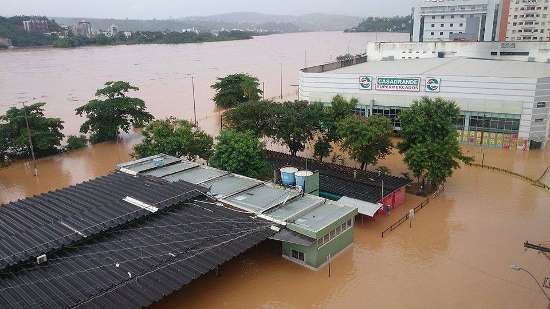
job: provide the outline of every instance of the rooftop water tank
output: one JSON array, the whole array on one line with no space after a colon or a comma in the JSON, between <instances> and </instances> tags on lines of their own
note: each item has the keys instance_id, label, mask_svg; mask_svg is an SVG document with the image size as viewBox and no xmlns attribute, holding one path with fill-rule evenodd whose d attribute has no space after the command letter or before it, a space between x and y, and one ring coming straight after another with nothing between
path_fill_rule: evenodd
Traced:
<instances>
[{"instance_id":1,"label":"rooftop water tank","mask_svg":"<svg viewBox=\"0 0 550 309\"><path fill-rule=\"evenodd\" d=\"M298 172L298 169L293 167L284 167L280 169L281 175L281 180L283 185L287 186L291 186L295 185L296 180L295 179L295 173Z\"/></svg>"},{"instance_id":2,"label":"rooftop water tank","mask_svg":"<svg viewBox=\"0 0 550 309\"><path fill-rule=\"evenodd\" d=\"M295 177L296 185L297 186L303 189L304 189L306 178L309 177L313 176L314 173L310 171L304 170L303 171L299 171L295 173Z\"/></svg>"}]
</instances>

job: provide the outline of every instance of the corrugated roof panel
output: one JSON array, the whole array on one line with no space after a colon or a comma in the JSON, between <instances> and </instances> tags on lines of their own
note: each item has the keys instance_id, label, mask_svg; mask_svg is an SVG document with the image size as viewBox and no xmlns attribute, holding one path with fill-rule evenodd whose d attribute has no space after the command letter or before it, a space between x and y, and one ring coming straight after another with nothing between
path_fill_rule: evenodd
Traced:
<instances>
[{"instance_id":1,"label":"corrugated roof panel","mask_svg":"<svg viewBox=\"0 0 550 309\"><path fill-rule=\"evenodd\" d=\"M49 255L47 264L39 266L33 265L22 265L22 269L10 275L0 277L0 307L5 308L21 307L60 307L73 306L89 308L100 306L134 308L146 306L179 288L230 258L257 244L275 233L270 227L272 223L246 214L200 201L178 206L165 212L159 212L145 220L135 221L121 228L102 233L101 237L90 239ZM28 298L31 302L15 303Z\"/></svg>"},{"instance_id":2,"label":"corrugated roof panel","mask_svg":"<svg viewBox=\"0 0 550 309\"><path fill-rule=\"evenodd\" d=\"M134 177L123 173L115 173L110 175L98 178L78 185L10 203L0 207L1 228L2 232L0 235L8 245L2 248L0 258L0 269L28 259L34 258L37 254L45 253L83 238L115 227L121 224L150 214L149 212L122 201L124 197L129 196L138 197L159 208L164 208L196 196L200 195L204 188L183 182L173 183L145 176ZM61 223L68 225L74 230L69 229ZM40 211L33 209L38 207Z\"/></svg>"}]
</instances>

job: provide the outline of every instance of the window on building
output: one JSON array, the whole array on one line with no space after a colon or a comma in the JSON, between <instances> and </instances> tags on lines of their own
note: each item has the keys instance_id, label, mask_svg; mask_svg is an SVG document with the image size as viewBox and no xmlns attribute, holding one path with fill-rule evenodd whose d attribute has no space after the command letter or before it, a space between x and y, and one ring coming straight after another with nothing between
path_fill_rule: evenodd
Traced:
<instances>
[{"instance_id":1,"label":"window on building","mask_svg":"<svg viewBox=\"0 0 550 309\"><path fill-rule=\"evenodd\" d=\"M433 32L431 32L432 37L435 33Z\"/></svg>"},{"instance_id":2,"label":"window on building","mask_svg":"<svg viewBox=\"0 0 550 309\"><path fill-rule=\"evenodd\" d=\"M491 55L494 56L498 55L498 52L491 52Z\"/></svg>"},{"instance_id":3,"label":"window on building","mask_svg":"<svg viewBox=\"0 0 550 309\"><path fill-rule=\"evenodd\" d=\"M545 108L546 106L546 102L537 102L536 107L539 108Z\"/></svg>"},{"instance_id":4,"label":"window on building","mask_svg":"<svg viewBox=\"0 0 550 309\"><path fill-rule=\"evenodd\" d=\"M329 236L327 233L325 236L324 234L323 241L324 243L328 243L330 241Z\"/></svg>"},{"instance_id":5,"label":"window on building","mask_svg":"<svg viewBox=\"0 0 550 309\"><path fill-rule=\"evenodd\" d=\"M445 15L443 15L442 14L441 19L444 19L445 17Z\"/></svg>"},{"instance_id":6,"label":"window on building","mask_svg":"<svg viewBox=\"0 0 550 309\"><path fill-rule=\"evenodd\" d=\"M534 122L537 123L541 123L545 120L542 118L536 118Z\"/></svg>"},{"instance_id":7,"label":"window on building","mask_svg":"<svg viewBox=\"0 0 550 309\"><path fill-rule=\"evenodd\" d=\"M435 16L432 16L432 19L435 19Z\"/></svg>"},{"instance_id":8,"label":"window on building","mask_svg":"<svg viewBox=\"0 0 550 309\"><path fill-rule=\"evenodd\" d=\"M348 219L347 223L347 227L350 228L352 227L352 219Z\"/></svg>"},{"instance_id":9,"label":"window on building","mask_svg":"<svg viewBox=\"0 0 550 309\"><path fill-rule=\"evenodd\" d=\"M293 258L301 261L305 261L305 257L303 252L292 249L292 253L291 253Z\"/></svg>"},{"instance_id":10,"label":"window on building","mask_svg":"<svg viewBox=\"0 0 550 309\"><path fill-rule=\"evenodd\" d=\"M464 15L460 15L461 18L464 18Z\"/></svg>"},{"instance_id":11,"label":"window on building","mask_svg":"<svg viewBox=\"0 0 550 309\"><path fill-rule=\"evenodd\" d=\"M318 245L319 247L323 245L324 243L323 238L319 238L321 239L318 239Z\"/></svg>"},{"instance_id":12,"label":"window on building","mask_svg":"<svg viewBox=\"0 0 550 309\"><path fill-rule=\"evenodd\" d=\"M444 27L444 24L442 23L441 22L440 27Z\"/></svg>"},{"instance_id":13,"label":"window on building","mask_svg":"<svg viewBox=\"0 0 550 309\"><path fill-rule=\"evenodd\" d=\"M435 24L431 24L432 29L434 26L435 28Z\"/></svg>"},{"instance_id":14,"label":"window on building","mask_svg":"<svg viewBox=\"0 0 550 309\"><path fill-rule=\"evenodd\" d=\"M452 23L451 22L450 27L453 27L455 25Z\"/></svg>"},{"instance_id":15,"label":"window on building","mask_svg":"<svg viewBox=\"0 0 550 309\"><path fill-rule=\"evenodd\" d=\"M341 227L342 231L345 231L347 229L347 225L345 221L344 223L342 223Z\"/></svg>"},{"instance_id":16,"label":"window on building","mask_svg":"<svg viewBox=\"0 0 550 309\"><path fill-rule=\"evenodd\" d=\"M438 33L441 35L443 35L443 32Z\"/></svg>"}]
</instances>

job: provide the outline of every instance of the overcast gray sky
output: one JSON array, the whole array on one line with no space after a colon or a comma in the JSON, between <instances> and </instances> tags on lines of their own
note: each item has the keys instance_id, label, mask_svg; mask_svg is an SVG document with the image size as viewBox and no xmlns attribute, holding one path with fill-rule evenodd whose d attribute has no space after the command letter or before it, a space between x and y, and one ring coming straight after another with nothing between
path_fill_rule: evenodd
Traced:
<instances>
[{"instance_id":1,"label":"overcast gray sky","mask_svg":"<svg viewBox=\"0 0 550 309\"><path fill-rule=\"evenodd\" d=\"M128 0L0 0L0 15L7 16L24 14L29 15L40 15L64 17L134 18L141 19L180 17L199 15L209 15L232 12L249 11L272 14L289 14L296 15L310 13L328 13L361 16L384 16L409 14L412 0L276 0Z\"/></svg>"}]
</instances>

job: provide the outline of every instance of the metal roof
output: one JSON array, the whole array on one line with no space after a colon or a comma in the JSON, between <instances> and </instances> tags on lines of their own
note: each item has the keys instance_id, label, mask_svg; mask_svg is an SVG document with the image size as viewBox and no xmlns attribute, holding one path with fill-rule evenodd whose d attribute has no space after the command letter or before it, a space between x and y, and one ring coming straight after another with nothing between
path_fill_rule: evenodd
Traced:
<instances>
[{"instance_id":1,"label":"metal roof","mask_svg":"<svg viewBox=\"0 0 550 309\"><path fill-rule=\"evenodd\" d=\"M352 208L352 207L336 205L331 202L327 202L314 208L301 216L293 220L289 226L292 230L292 225L298 226L299 228L316 233L322 230L337 220L345 216L353 213L357 214L357 208Z\"/></svg>"},{"instance_id":2,"label":"metal roof","mask_svg":"<svg viewBox=\"0 0 550 309\"><path fill-rule=\"evenodd\" d=\"M67 248L48 255L48 262L42 265L29 265L0 273L0 308L49 308L72 307L99 308L139 308L150 304L169 294L235 256L273 235L275 231L271 229L272 223L249 214L234 211L204 199L191 201L173 207L149 217L103 233L98 237L91 238Z\"/></svg>"},{"instance_id":3,"label":"metal roof","mask_svg":"<svg viewBox=\"0 0 550 309\"><path fill-rule=\"evenodd\" d=\"M171 174L161 178L171 181L182 179L192 183L199 184L207 189L207 194L216 198L232 206L258 215L283 225L287 222L294 222L303 217L302 222L307 222L299 227L304 231L311 233L317 232L317 228L330 220L335 221L343 216L356 210L356 208L340 206L333 204L325 199L317 196L306 194L294 189L282 187L271 183L264 182L239 175L230 173L210 167L201 165L177 172L175 167L180 163L174 163L146 172L151 175L156 174L162 175L164 170L171 170ZM309 218L309 212L316 212ZM319 225L313 221L320 219ZM140 160L142 164L148 158ZM137 172L130 169L131 174ZM148 159L155 160L155 156Z\"/></svg>"},{"instance_id":4,"label":"metal roof","mask_svg":"<svg viewBox=\"0 0 550 309\"><path fill-rule=\"evenodd\" d=\"M0 207L0 269L22 262L82 240L131 221L150 215L155 209L160 210L199 195L206 190L201 187L182 182L171 183L161 179L144 176L133 176L117 172L112 174L59 190L13 202Z\"/></svg>"},{"instance_id":5,"label":"metal roof","mask_svg":"<svg viewBox=\"0 0 550 309\"><path fill-rule=\"evenodd\" d=\"M298 233L288 229L282 229L281 231L269 238L271 239L280 241L284 241L290 243L304 246L308 247L314 244L316 240L307 236Z\"/></svg>"},{"instance_id":6,"label":"metal roof","mask_svg":"<svg viewBox=\"0 0 550 309\"><path fill-rule=\"evenodd\" d=\"M520 61L504 60L484 59L460 57L450 57L448 58L435 58L413 59L386 61L372 61L346 67L334 70L326 73L333 74L373 74L390 75L394 74L415 76L422 75L445 76L469 76L508 78L537 78L550 77L550 63L530 62Z\"/></svg>"},{"instance_id":7,"label":"metal roof","mask_svg":"<svg viewBox=\"0 0 550 309\"><path fill-rule=\"evenodd\" d=\"M273 168L277 170L286 166L292 166L304 169L319 171L320 176L319 180L320 190L342 196L347 196L374 203L379 202L382 198L382 179L384 184L384 196L410 183L406 178L381 174L376 172L360 170L344 166L301 157L293 157L287 154L273 151L267 151L267 156Z\"/></svg>"},{"instance_id":8,"label":"metal roof","mask_svg":"<svg viewBox=\"0 0 550 309\"><path fill-rule=\"evenodd\" d=\"M344 196L337 201L335 202L339 205L347 206L356 208L358 209L358 213L372 217L374 217L374 215L381 207L382 209L382 204L378 203L371 203L359 200Z\"/></svg>"}]
</instances>

